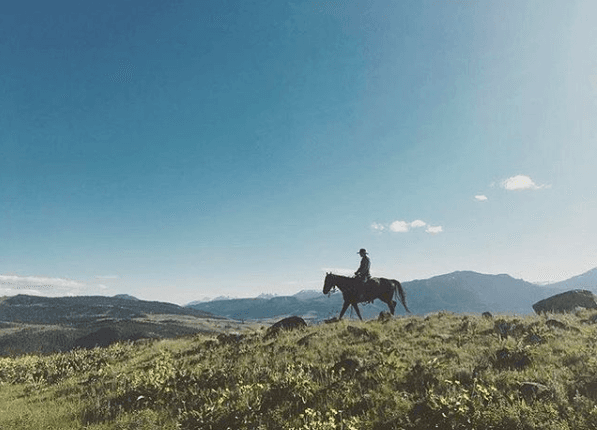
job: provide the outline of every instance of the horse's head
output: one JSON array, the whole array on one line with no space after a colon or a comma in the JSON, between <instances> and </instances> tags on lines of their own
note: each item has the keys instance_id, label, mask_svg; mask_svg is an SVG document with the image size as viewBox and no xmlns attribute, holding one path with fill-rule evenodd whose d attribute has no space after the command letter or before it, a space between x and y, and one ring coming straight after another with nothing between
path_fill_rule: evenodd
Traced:
<instances>
[{"instance_id":1,"label":"horse's head","mask_svg":"<svg viewBox=\"0 0 597 430\"><path fill-rule=\"evenodd\" d=\"M323 290L323 294L328 294L332 288L333 287L335 286L335 277L336 276L331 273L327 273L325 278Z\"/></svg>"}]
</instances>

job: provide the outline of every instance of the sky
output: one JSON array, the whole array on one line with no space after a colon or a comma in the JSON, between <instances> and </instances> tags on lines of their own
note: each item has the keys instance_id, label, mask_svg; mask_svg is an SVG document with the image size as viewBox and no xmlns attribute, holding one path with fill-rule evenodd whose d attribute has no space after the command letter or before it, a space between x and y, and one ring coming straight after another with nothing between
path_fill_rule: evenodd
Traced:
<instances>
[{"instance_id":1,"label":"sky","mask_svg":"<svg viewBox=\"0 0 597 430\"><path fill-rule=\"evenodd\" d=\"M141 299L183 303L221 296L253 297L262 293L286 295L307 289L321 289L326 271L350 275L360 265L359 248L366 248L371 258L371 274L406 281L463 270L509 275L534 282L557 282L597 267L597 20L597 1L585 0L272 1L183 0L25 1L4 5L0 21L0 295L35 294L50 296L131 294Z\"/></svg>"}]
</instances>

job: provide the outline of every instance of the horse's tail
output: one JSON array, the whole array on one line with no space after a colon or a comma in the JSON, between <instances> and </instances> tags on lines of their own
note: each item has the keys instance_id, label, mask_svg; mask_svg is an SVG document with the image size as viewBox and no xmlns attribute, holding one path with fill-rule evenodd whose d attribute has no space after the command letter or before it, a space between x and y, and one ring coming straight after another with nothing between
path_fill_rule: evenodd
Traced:
<instances>
[{"instance_id":1,"label":"horse's tail","mask_svg":"<svg viewBox=\"0 0 597 430\"><path fill-rule=\"evenodd\" d=\"M405 309L408 313L411 313L407 306L406 299L406 295L404 290L399 281L395 280L393 280L394 288L394 297L399 296L400 301Z\"/></svg>"}]
</instances>

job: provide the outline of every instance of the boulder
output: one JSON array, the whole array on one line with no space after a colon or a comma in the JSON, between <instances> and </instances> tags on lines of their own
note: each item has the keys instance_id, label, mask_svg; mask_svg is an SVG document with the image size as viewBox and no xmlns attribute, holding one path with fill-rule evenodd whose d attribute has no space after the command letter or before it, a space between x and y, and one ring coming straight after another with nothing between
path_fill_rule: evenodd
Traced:
<instances>
[{"instance_id":1,"label":"boulder","mask_svg":"<svg viewBox=\"0 0 597 430\"><path fill-rule=\"evenodd\" d=\"M506 369L513 370L521 370L529 366L532 361L530 356L525 351L519 350L511 350L507 348L502 348L496 352L495 356L493 359L493 364L496 369L502 370Z\"/></svg>"},{"instance_id":2,"label":"boulder","mask_svg":"<svg viewBox=\"0 0 597 430\"><path fill-rule=\"evenodd\" d=\"M534 382L523 382L519 383L519 392L525 400L532 402L535 400L544 398L550 395L550 389L546 385Z\"/></svg>"},{"instance_id":3,"label":"boulder","mask_svg":"<svg viewBox=\"0 0 597 430\"><path fill-rule=\"evenodd\" d=\"M548 312L554 312L561 313L574 311L578 307L590 309L597 309L597 297L591 292L587 290L572 290L549 297L534 304L533 307L534 311L538 314Z\"/></svg>"},{"instance_id":4,"label":"boulder","mask_svg":"<svg viewBox=\"0 0 597 430\"><path fill-rule=\"evenodd\" d=\"M362 365L360 361L356 358L344 358L338 362L334 365L332 370L339 373L344 373L353 374L360 369Z\"/></svg>"},{"instance_id":5,"label":"boulder","mask_svg":"<svg viewBox=\"0 0 597 430\"><path fill-rule=\"evenodd\" d=\"M291 330L299 328L307 327L307 325L303 318L296 316L290 316L292 317L285 318L277 322L268 328L266 335L269 336L273 336L279 333L280 330Z\"/></svg>"},{"instance_id":6,"label":"boulder","mask_svg":"<svg viewBox=\"0 0 597 430\"><path fill-rule=\"evenodd\" d=\"M218 342L223 345L227 345L236 344L240 343L245 337L245 335L237 333L222 333L217 336L217 338Z\"/></svg>"},{"instance_id":7,"label":"boulder","mask_svg":"<svg viewBox=\"0 0 597 430\"><path fill-rule=\"evenodd\" d=\"M380 322L385 323L391 320L392 319L392 315L389 312L385 311L381 311L379 315L377 320Z\"/></svg>"}]
</instances>

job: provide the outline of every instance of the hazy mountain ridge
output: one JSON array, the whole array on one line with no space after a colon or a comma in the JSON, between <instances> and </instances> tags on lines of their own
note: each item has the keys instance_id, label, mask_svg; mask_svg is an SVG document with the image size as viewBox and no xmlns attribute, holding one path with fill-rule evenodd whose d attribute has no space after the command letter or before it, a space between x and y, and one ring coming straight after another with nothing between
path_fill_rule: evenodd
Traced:
<instances>
[{"instance_id":1,"label":"hazy mountain ridge","mask_svg":"<svg viewBox=\"0 0 597 430\"><path fill-rule=\"evenodd\" d=\"M216 318L218 317L204 311L165 302L147 301L129 298L98 296L50 297L21 295L4 298L0 305L0 321L41 324L77 324L102 318L117 319L130 319L155 314L190 315L190 316Z\"/></svg>"},{"instance_id":2,"label":"hazy mountain ridge","mask_svg":"<svg viewBox=\"0 0 597 430\"><path fill-rule=\"evenodd\" d=\"M573 277L566 280L551 284L547 285L547 287L560 290L581 289L585 289L597 294L597 267L582 274Z\"/></svg>"},{"instance_id":3,"label":"hazy mountain ridge","mask_svg":"<svg viewBox=\"0 0 597 430\"><path fill-rule=\"evenodd\" d=\"M532 306L535 302L553 295L561 289L583 288L597 290L597 268L560 283L542 286L514 278L507 274L491 275L468 271L459 271L422 280L415 280L402 283L406 293L409 307L415 314L424 314L437 311L467 312L476 313L488 312L526 314L533 312ZM255 319L279 317L290 314L299 315L318 320L338 314L342 305L342 297L340 293L332 294L329 298L317 290L304 290L293 296L279 296L268 299L263 298L219 300L201 303L191 303L186 306L234 319ZM377 316L381 310L387 310L387 306L377 299L372 305L360 305L364 319ZM398 314L404 313L403 308L397 307Z\"/></svg>"}]
</instances>

